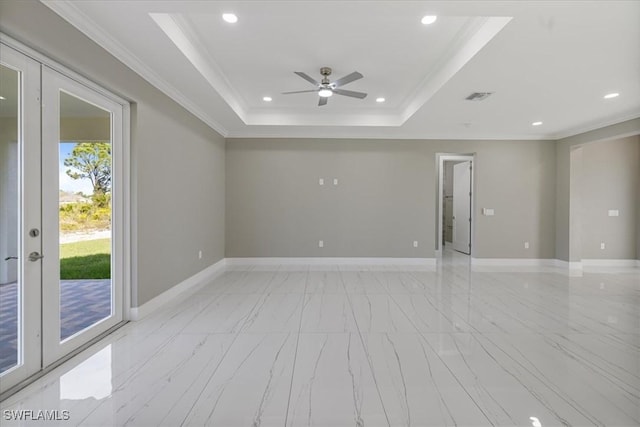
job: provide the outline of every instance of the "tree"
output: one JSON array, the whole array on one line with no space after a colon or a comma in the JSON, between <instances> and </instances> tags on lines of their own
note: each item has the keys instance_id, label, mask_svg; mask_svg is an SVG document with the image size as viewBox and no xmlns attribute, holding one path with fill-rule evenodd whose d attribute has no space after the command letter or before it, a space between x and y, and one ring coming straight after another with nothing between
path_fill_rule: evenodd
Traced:
<instances>
[{"instance_id":1,"label":"tree","mask_svg":"<svg viewBox=\"0 0 640 427\"><path fill-rule=\"evenodd\" d=\"M70 154L64 161L64 165L74 169L67 169L66 174L73 179L89 179L93 187L93 196L105 195L110 192L111 186L111 147L110 143L104 142L79 142L75 146Z\"/></svg>"}]
</instances>

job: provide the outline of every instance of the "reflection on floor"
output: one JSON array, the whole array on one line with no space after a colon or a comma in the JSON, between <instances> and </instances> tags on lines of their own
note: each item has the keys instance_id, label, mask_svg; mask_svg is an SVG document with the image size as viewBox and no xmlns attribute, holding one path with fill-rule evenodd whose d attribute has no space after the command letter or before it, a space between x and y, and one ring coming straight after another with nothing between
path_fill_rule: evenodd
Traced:
<instances>
[{"instance_id":1,"label":"reflection on floor","mask_svg":"<svg viewBox=\"0 0 640 427\"><path fill-rule=\"evenodd\" d=\"M104 318L109 316L111 312L111 292L110 280L61 280L61 339L63 340ZM0 372L14 366L17 362L17 287L16 283L0 286Z\"/></svg>"},{"instance_id":2,"label":"reflection on floor","mask_svg":"<svg viewBox=\"0 0 640 427\"><path fill-rule=\"evenodd\" d=\"M113 426L117 425L150 426L209 425L222 426L391 426L500 425L517 426L590 425L640 426L640 275L637 268L585 273L577 278L558 268L474 268L455 254L446 252L438 267L376 266L296 266L229 268L221 277L139 322L129 324L0 404L3 410L68 410L71 419L63 425Z\"/></svg>"}]
</instances>

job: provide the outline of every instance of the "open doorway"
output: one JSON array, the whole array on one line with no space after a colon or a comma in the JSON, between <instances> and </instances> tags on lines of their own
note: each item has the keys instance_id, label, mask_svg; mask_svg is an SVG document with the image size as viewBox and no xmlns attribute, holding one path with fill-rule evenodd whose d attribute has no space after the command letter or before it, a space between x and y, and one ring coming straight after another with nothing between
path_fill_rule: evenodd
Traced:
<instances>
[{"instance_id":1,"label":"open doorway","mask_svg":"<svg viewBox=\"0 0 640 427\"><path fill-rule=\"evenodd\" d=\"M473 244L473 200L474 196L473 185L473 171L474 155L465 155L441 154L438 158L438 195L437 240L436 249L442 253L452 251L459 254L468 256L472 254Z\"/></svg>"}]
</instances>

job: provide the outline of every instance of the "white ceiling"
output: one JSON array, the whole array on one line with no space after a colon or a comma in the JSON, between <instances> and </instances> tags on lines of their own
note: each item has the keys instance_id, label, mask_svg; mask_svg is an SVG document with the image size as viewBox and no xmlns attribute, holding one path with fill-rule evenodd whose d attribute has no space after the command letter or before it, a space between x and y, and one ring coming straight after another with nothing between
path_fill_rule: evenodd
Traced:
<instances>
[{"instance_id":1,"label":"white ceiling","mask_svg":"<svg viewBox=\"0 0 640 427\"><path fill-rule=\"evenodd\" d=\"M227 137L320 137L494 139L555 139L640 116L640 1L234 1L59 1L42 1L161 90ZM292 73L300 70L319 80L319 67L333 67L332 81L356 70L365 76L343 88L370 94L362 100L333 95L326 106L318 107L317 93L282 95L284 91L314 89L311 84ZM475 91L495 93L483 102L469 102L463 98ZM239 22L231 25L221 19L224 12L236 13ZM430 26L420 24L423 15L438 15L438 20ZM609 92L621 93L616 99L602 99ZM375 103L377 97L386 97L386 103ZM263 96L272 96L273 102L263 102ZM531 126L533 121L543 121L541 126Z\"/></svg>"}]
</instances>

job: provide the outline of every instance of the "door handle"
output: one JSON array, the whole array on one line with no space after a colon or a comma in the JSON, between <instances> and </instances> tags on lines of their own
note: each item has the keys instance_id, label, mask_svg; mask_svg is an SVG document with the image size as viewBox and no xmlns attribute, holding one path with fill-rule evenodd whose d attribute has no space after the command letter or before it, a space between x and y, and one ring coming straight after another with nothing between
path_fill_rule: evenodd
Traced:
<instances>
[{"instance_id":1,"label":"door handle","mask_svg":"<svg viewBox=\"0 0 640 427\"><path fill-rule=\"evenodd\" d=\"M16 260L19 258L16 256L9 256L3 259L6 261L11 260L13 259Z\"/></svg>"},{"instance_id":2,"label":"door handle","mask_svg":"<svg viewBox=\"0 0 640 427\"><path fill-rule=\"evenodd\" d=\"M34 262L43 258L44 256L39 253L34 251L35 252L31 252L28 257L29 261Z\"/></svg>"}]
</instances>

